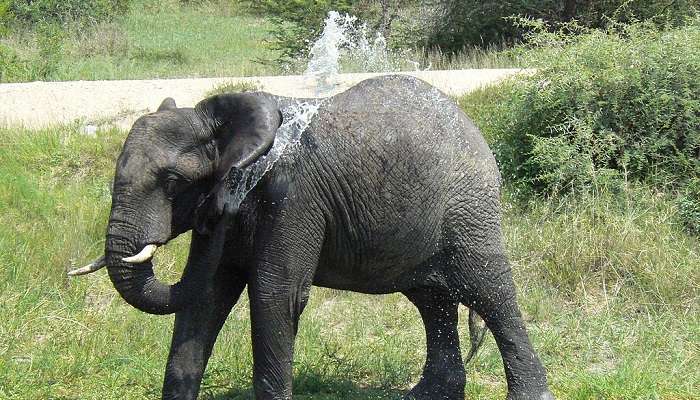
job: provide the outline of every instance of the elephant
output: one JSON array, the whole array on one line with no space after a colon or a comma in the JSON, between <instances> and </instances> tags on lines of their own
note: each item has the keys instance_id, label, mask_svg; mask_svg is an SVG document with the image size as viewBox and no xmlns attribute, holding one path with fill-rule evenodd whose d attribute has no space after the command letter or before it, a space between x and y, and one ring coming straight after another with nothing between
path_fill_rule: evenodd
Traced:
<instances>
[{"instance_id":1,"label":"elephant","mask_svg":"<svg viewBox=\"0 0 700 400\"><path fill-rule=\"evenodd\" d=\"M253 353L253 385L256 399L292 399L292 365L295 334L312 285L369 294L403 293L416 307L425 326L427 355L420 380L404 399L464 399L466 375L458 337L458 305L463 304L479 315L493 335L503 360L509 400L555 399L548 387L546 372L530 341L516 299L516 291L501 232L500 174L494 157L477 127L448 96L422 80L404 75L386 75L363 81L342 93L323 99L298 99L257 92L219 94L205 99L192 108L178 108L173 99L165 99L157 111L138 118L129 132L117 161L103 258L72 274L90 273L106 265L111 282L126 302L148 314L176 314L163 386L162 399L195 399L214 343L225 320L246 286L249 298ZM190 251L180 282L168 286L154 277L152 257L156 249L188 230L191 234ZM297 125L298 137L293 141L283 135L301 104L312 110L305 126ZM247 188L237 199L232 192L243 186ZM280 157L269 162L275 150ZM259 171L255 180L249 171Z\"/></svg>"}]
</instances>

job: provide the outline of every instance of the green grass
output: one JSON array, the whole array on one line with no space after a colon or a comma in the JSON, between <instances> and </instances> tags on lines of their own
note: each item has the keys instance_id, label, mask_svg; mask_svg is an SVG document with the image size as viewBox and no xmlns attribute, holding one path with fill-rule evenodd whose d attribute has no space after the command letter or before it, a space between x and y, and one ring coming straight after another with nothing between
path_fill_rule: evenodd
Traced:
<instances>
[{"instance_id":1,"label":"green grass","mask_svg":"<svg viewBox=\"0 0 700 400\"><path fill-rule=\"evenodd\" d=\"M208 97L216 95L237 92L251 92L260 90L260 87L258 83L249 81L226 81L216 86L210 90L205 94L205 97Z\"/></svg>"},{"instance_id":2,"label":"green grass","mask_svg":"<svg viewBox=\"0 0 700 400\"><path fill-rule=\"evenodd\" d=\"M162 0L158 2L144 0L133 4L131 11L113 21L86 27L68 26L57 42L48 43L38 32L16 30L0 42L14 51L20 59L10 75L2 79L6 81L45 80L70 80L133 79L190 77L243 76L274 74L279 70L275 67L261 64L255 60L268 60L275 54L265 46L268 24L263 18L237 12L237 6L224 2L207 3L203 6L186 6L172 0ZM41 51L47 47L54 57L51 66L41 68L47 62Z\"/></svg>"},{"instance_id":3,"label":"green grass","mask_svg":"<svg viewBox=\"0 0 700 400\"><path fill-rule=\"evenodd\" d=\"M699 314L700 258L698 238L685 235L674 222L672 202L645 187L631 187L621 195L598 194L552 202L537 201L521 206L506 198L504 230L519 289L520 300L534 342L548 370L554 393L561 399L694 399L700 389L700 321ZM38 131L0 128L0 316L0 399L141 399L158 397L174 318L148 316L129 307L117 295L104 272L69 280L64 273L71 264L81 265L101 254L110 199L109 188L113 166L125 133L117 131L102 132L93 138L81 134L78 126L64 126ZM416 309L400 295L374 296L314 288L300 326L295 357L295 399L398 399L419 377L425 353L423 328ZM252 399L250 334L247 301L242 299L229 318L219 338L203 383L202 399ZM476 359L467 367L469 399L503 399L506 391L500 358L490 336ZM184 263L188 239L184 237L167 246L157 260L157 274L169 281L176 280ZM461 310L460 331L463 343L467 343L465 308Z\"/></svg>"}]
</instances>

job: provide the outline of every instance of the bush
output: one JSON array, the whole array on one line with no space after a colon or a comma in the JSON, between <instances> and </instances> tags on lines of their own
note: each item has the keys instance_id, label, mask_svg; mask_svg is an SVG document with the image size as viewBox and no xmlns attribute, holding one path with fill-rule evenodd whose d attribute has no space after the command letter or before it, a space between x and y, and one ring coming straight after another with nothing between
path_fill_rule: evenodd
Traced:
<instances>
[{"instance_id":1,"label":"bush","mask_svg":"<svg viewBox=\"0 0 700 400\"><path fill-rule=\"evenodd\" d=\"M0 44L0 82L11 82L21 80L27 76L28 64L20 58L12 48Z\"/></svg>"},{"instance_id":2,"label":"bush","mask_svg":"<svg viewBox=\"0 0 700 400\"><path fill-rule=\"evenodd\" d=\"M34 79L50 80L54 76L57 71L63 55L63 49L65 36L65 32L58 24L40 24L37 30L37 42L39 49L39 57L34 64L35 71L35 75Z\"/></svg>"},{"instance_id":3,"label":"bush","mask_svg":"<svg viewBox=\"0 0 700 400\"><path fill-rule=\"evenodd\" d=\"M27 24L31 26L37 25L41 23L65 23L70 21L87 22L95 22L108 20L119 14L125 12L128 8L129 0L9 0L9 11L11 11L17 23Z\"/></svg>"},{"instance_id":4,"label":"bush","mask_svg":"<svg viewBox=\"0 0 700 400\"><path fill-rule=\"evenodd\" d=\"M540 70L535 74L512 81L490 91L466 97L462 104L479 118L483 99L491 101L489 117L483 122L494 143L493 147L506 179L532 191L550 193L607 181L614 177L647 181L671 188L685 185L690 177L700 176L700 82L697 78L700 73L700 20L695 19L688 26L662 32L647 24L618 25L606 31L588 31L580 35L537 31L531 40L539 46L516 50L524 64L537 66Z\"/></svg>"},{"instance_id":5,"label":"bush","mask_svg":"<svg viewBox=\"0 0 700 400\"><path fill-rule=\"evenodd\" d=\"M426 10L425 25L421 36L424 46L437 47L452 53L461 51L465 46L483 46L515 43L522 39L525 32L519 24L514 24L509 17L516 15L536 19L541 19L555 25L576 20L582 25L591 28L603 28L612 20L619 22L631 22L637 20L653 20L661 24L682 24L685 18L695 13L700 6L700 0L608 0L583 2L574 0L559 1L545 0L491 1L473 0L433 0L421 3Z\"/></svg>"},{"instance_id":6,"label":"bush","mask_svg":"<svg viewBox=\"0 0 700 400\"><path fill-rule=\"evenodd\" d=\"M0 0L0 38L7 34L10 22L13 18L10 8L11 5L10 0Z\"/></svg>"},{"instance_id":7,"label":"bush","mask_svg":"<svg viewBox=\"0 0 700 400\"><path fill-rule=\"evenodd\" d=\"M681 221L684 225L684 228L690 233L700 236L700 177L694 177L685 188L685 190L677 197L677 204L679 211L679 216Z\"/></svg>"},{"instance_id":8,"label":"bush","mask_svg":"<svg viewBox=\"0 0 700 400\"><path fill-rule=\"evenodd\" d=\"M300 56L309 48L309 41L320 34L323 27L323 22L328 12L332 10L350 14L353 10L353 0L334 0L320 1L308 0L286 1L264 0L249 2L251 8L269 18L275 27L270 32L273 38L271 44L272 48L281 52L280 62L285 62Z\"/></svg>"}]
</instances>

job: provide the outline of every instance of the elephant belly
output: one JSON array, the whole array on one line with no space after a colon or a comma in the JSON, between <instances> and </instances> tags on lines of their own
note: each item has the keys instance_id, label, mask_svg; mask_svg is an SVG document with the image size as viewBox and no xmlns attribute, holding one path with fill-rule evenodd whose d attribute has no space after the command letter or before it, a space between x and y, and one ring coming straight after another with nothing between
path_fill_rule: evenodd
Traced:
<instances>
[{"instance_id":1,"label":"elephant belly","mask_svg":"<svg viewBox=\"0 0 700 400\"><path fill-rule=\"evenodd\" d=\"M367 240L355 238L354 242L348 238L335 246L327 243L319 262L314 279L314 285L342 290L349 290L358 292L375 294L396 292L408 289L421 281L422 277L431 275L439 266L437 259L440 254L439 238L435 228L438 224L427 224L415 227L397 226L393 235L380 231Z\"/></svg>"}]
</instances>

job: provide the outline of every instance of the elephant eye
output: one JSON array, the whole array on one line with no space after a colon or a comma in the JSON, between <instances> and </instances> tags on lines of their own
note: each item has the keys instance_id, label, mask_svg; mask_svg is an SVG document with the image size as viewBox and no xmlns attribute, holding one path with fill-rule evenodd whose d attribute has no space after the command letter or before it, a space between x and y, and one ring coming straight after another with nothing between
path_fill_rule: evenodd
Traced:
<instances>
[{"instance_id":1,"label":"elephant eye","mask_svg":"<svg viewBox=\"0 0 700 400\"><path fill-rule=\"evenodd\" d=\"M171 178L166 181L165 188L166 195L171 198L176 194L178 181L173 178Z\"/></svg>"}]
</instances>

